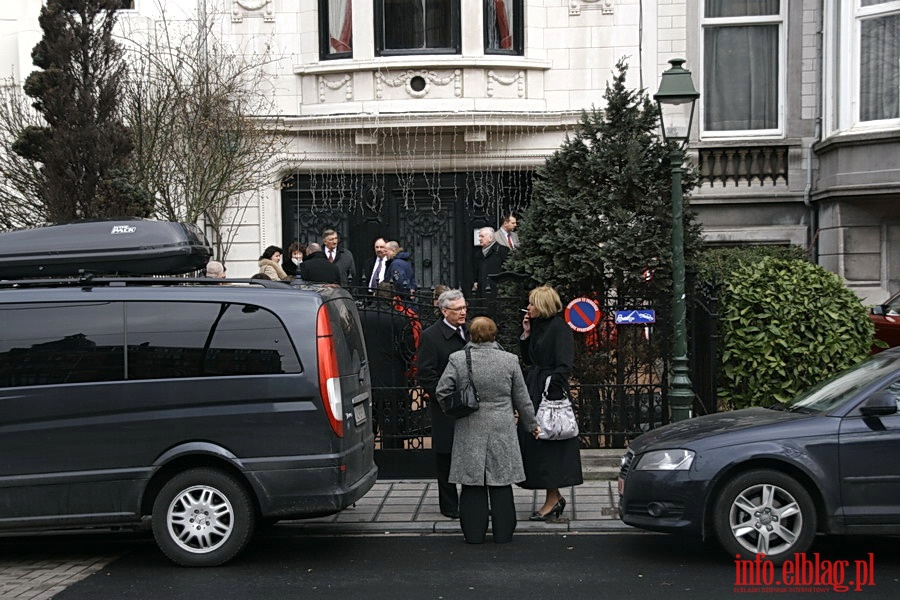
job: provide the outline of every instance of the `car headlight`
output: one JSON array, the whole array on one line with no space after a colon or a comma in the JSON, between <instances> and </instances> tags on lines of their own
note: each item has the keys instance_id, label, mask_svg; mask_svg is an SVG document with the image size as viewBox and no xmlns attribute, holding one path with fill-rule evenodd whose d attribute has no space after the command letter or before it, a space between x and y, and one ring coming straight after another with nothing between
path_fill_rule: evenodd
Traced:
<instances>
[{"instance_id":1,"label":"car headlight","mask_svg":"<svg viewBox=\"0 0 900 600\"><path fill-rule=\"evenodd\" d=\"M642 455L635 468L637 470L652 470L664 471L689 470L692 464L695 454L693 451L682 449L670 449L650 452Z\"/></svg>"}]
</instances>

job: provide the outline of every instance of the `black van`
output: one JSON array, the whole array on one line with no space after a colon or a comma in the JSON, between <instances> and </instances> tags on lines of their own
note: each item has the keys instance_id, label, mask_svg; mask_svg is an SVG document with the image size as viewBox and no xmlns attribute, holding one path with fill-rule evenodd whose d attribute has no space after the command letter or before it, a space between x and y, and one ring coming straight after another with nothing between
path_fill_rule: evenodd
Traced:
<instances>
[{"instance_id":1,"label":"black van","mask_svg":"<svg viewBox=\"0 0 900 600\"><path fill-rule=\"evenodd\" d=\"M375 482L369 372L356 306L350 294L338 287L292 287L281 282L135 277L87 277L1 281L0 291L0 530L19 530L151 526L159 547L172 561L185 566L213 566L230 560L246 545L258 522L335 514L363 496Z\"/></svg>"}]
</instances>

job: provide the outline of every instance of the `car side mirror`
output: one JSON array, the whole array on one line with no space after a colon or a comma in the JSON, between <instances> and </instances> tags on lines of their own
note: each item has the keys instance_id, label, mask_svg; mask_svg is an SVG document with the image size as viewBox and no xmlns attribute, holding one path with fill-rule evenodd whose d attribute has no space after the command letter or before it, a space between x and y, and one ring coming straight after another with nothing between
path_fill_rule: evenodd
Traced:
<instances>
[{"instance_id":1,"label":"car side mirror","mask_svg":"<svg viewBox=\"0 0 900 600\"><path fill-rule=\"evenodd\" d=\"M884 305L875 305L870 308L870 313L873 315L884 315L886 311Z\"/></svg>"},{"instance_id":2,"label":"car side mirror","mask_svg":"<svg viewBox=\"0 0 900 600\"><path fill-rule=\"evenodd\" d=\"M884 416L897 413L897 401L894 395L886 389L878 392L871 397L859 408L862 415L867 417L874 416Z\"/></svg>"}]
</instances>

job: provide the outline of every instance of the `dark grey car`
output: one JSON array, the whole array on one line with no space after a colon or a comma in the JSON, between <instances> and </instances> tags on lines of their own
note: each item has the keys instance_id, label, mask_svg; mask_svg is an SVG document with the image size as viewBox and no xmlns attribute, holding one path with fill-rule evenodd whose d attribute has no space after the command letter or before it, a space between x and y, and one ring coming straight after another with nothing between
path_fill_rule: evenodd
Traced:
<instances>
[{"instance_id":1,"label":"dark grey car","mask_svg":"<svg viewBox=\"0 0 900 600\"><path fill-rule=\"evenodd\" d=\"M900 349L893 349L874 356L787 403L768 408L752 408L706 416L672 424L639 436L624 455L620 479L620 515L625 523L649 530L715 537L730 555L753 559L760 552L777 564L808 548L817 534L900 534Z\"/></svg>"},{"instance_id":2,"label":"dark grey car","mask_svg":"<svg viewBox=\"0 0 900 600\"><path fill-rule=\"evenodd\" d=\"M150 525L163 552L178 564L202 566L222 564L243 549L258 522L334 514L362 497L375 482L369 375L364 344L355 304L349 294L339 288L313 287L298 289L274 281L221 285L221 281L147 278L87 279L81 282L0 282L0 529L13 530Z\"/></svg>"}]
</instances>

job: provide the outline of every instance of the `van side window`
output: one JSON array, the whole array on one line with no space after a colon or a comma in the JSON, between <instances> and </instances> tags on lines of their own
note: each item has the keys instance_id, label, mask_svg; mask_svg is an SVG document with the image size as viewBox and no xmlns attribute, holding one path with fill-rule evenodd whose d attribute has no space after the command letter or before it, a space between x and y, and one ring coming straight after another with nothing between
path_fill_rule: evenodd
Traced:
<instances>
[{"instance_id":1,"label":"van side window","mask_svg":"<svg viewBox=\"0 0 900 600\"><path fill-rule=\"evenodd\" d=\"M0 320L3 324L3 334L0 338L0 387L13 387L73 383L122 381L125 376L124 360L123 311L121 303L97 302L8 304L0 307Z\"/></svg>"},{"instance_id":2,"label":"van side window","mask_svg":"<svg viewBox=\"0 0 900 600\"><path fill-rule=\"evenodd\" d=\"M257 306L225 303L175 302L128 302L126 308L126 330L128 370L128 380L145 379L276 374L301 372L300 364L290 339L282 324L274 314Z\"/></svg>"}]
</instances>

